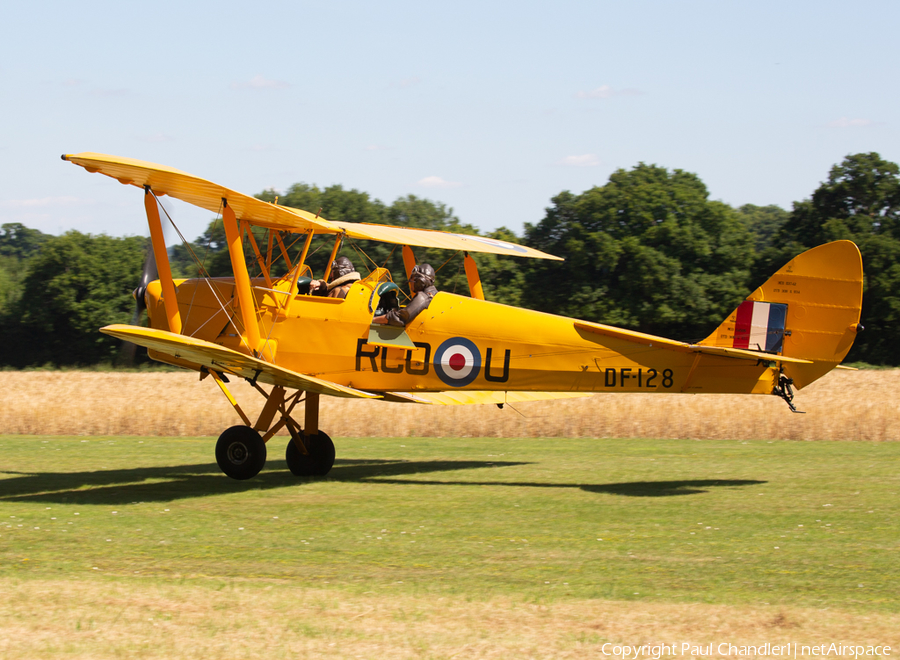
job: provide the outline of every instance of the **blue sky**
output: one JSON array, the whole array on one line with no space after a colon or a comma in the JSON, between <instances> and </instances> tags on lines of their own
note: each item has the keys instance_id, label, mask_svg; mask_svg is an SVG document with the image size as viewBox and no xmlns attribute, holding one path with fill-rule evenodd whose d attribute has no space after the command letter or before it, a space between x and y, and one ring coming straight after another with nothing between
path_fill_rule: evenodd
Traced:
<instances>
[{"instance_id":1,"label":"blue sky","mask_svg":"<svg viewBox=\"0 0 900 660\"><path fill-rule=\"evenodd\" d=\"M0 222L20 222L53 234L68 230L123 235L146 234L140 191L60 161L59 154L95 151L163 163L249 194L302 182L358 188L387 203L411 193L448 204L461 220L487 231L505 225L520 234L525 222L538 223L554 195L604 184L612 171L644 162L695 172L708 185L710 196L736 206L746 203L789 205L808 196L846 154L871 151L900 162L897 29L900 24L900 2L599 2L251 2L82 2L5 3L0 58L3 127L0 136ZM189 238L198 236L211 214L176 203L176 220Z\"/></svg>"}]
</instances>

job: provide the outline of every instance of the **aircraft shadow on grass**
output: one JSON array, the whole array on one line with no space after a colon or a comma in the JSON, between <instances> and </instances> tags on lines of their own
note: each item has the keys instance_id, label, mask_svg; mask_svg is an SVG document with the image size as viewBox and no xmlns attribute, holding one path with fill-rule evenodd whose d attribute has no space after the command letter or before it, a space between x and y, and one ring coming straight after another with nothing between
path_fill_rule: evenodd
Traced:
<instances>
[{"instance_id":1,"label":"aircraft shadow on grass","mask_svg":"<svg viewBox=\"0 0 900 660\"><path fill-rule=\"evenodd\" d=\"M402 485L418 485L493 486L547 488L578 488L587 492L636 497L663 497L706 493L710 487L732 487L758 485L766 483L766 481L735 479L684 480L662 481L644 481L598 484L590 484L538 482L499 482L439 481L384 479L373 479L372 482Z\"/></svg>"},{"instance_id":2,"label":"aircraft shadow on grass","mask_svg":"<svg viewBox=\"0 0 900 660\"><path fill-rule=\"evenodd\" d=\"M82 472L0 472L0 501L26 501L89 505L114 505L141 502L168 502L182 499L304 485L322 479L296 477L289 472L284 461L269 461L267 470L248 481L235 481L223 475L216 463ZM709 488L746 486L767 483L763 481L716 479L707 480L645 481L599 484L496 481L453 481L410 479L400 478L426 473L519 466L529 462L493 461L405 461L370 459L358 460L338 459L326 480L333 481L384 484L402 486L490 486L544 488L578 488L588 492L637 497L658 497L706 493Z\"/></svg>"}]
</instances>

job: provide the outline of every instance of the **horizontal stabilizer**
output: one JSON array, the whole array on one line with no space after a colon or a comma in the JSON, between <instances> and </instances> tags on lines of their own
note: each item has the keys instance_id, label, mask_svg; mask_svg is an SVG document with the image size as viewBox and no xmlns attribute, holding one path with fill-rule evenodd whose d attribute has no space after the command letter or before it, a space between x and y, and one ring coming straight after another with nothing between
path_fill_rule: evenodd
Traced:
<instances>
[{"instance_id":1,"label":"horizontal stabilizer","mask_svg":"<svg viewBox=\"0 0 900 660\"><path fill-rule=\"evenodd\" d=\"M764 360L768 361L798 364L814 364L809 360L760 351L722 347L707 346L696 344L690 344L691 351L709 355L716 355L735 358L755 360Z\"/></svg>"},{"instance_id":2,"label":"horizontal stabilizer","mask_svg":"<svg viewBox=\"0 0 900 660\"><path fill-rule=\"evenodd\" d=\"M118 324L104 327L99 330L109 335L179 359L186 360L214 371L221 371L251 380L309 392L339 397L373 399L380 396L289 370L204 340L156 329Z\"/></svg>"},{"instance_id":3,"label":"horizontal stabilizer","mask_svg":"<svg viewBox=\"0 0 900 660\"><path fill-rule=\"evenodd\" d=\"M579 321L574 322L576 329L644 345L670 349L681 352L690 352L742 359L774 361L787 363L812 364L810 360L789 357L767 352L688 343L606 325Z\"/></svg>"}]
</instances>

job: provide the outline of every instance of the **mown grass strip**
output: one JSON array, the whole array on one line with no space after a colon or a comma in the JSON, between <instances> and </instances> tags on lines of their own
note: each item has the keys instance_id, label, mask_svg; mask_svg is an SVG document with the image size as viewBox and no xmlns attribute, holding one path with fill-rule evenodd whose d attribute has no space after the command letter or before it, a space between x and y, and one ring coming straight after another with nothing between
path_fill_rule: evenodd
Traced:
<instances>
[{"instance_id":1,"label":"mown grass strip","mask_svg":"<svg viewBox=\"0 0 900 660\"><path fill-rule=\"evenodd\" d=\"M130 581L291 584L362 595L370 592L412 596L450 596L484 600L500 597L546 602L587 599L837 608L843 610L897 612L899 443L845 442L502 439L337 439L338 461L328 479L293 478L282 461L283 441L273 440L266 469L254 480L239 483L221 475L212 457L213 438L96 438L0 436L0 578Z\"/></svg>"}]
</instances>

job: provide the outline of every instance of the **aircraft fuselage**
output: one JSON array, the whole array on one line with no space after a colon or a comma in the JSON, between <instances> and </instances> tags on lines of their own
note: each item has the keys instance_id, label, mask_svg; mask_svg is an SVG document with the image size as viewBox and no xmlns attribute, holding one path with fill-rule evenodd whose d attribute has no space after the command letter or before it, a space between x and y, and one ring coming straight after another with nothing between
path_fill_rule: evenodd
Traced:
<instances>
[{"instance_id":1,"label":"aircraft fuselage","mask_svg":"<svg viewBox=\"0 0 900 660\"><path fill-rule=\"evenodd\" d=\"M369 333L378 298L374 284L364 280L353 285L345 300L303 295L290 296L280 288L266 289L264 281L254 280L254 292L266 355L281 367L365 391L402 392L463 390L593 392L695 392L771 393L778 372L774 367L743 360L684 352L584 331L573 319L439 291L427 309L407 325L405 332L415 349L369 343ZM240 316L235 310L234 283L230 278L176 281L184 333L244 352L251 352L242 342ZM158 282L148 288L148 309L153 327L166 329ZM150 355L167 362L165 356Z\"/></svg>"}]
</instances>

